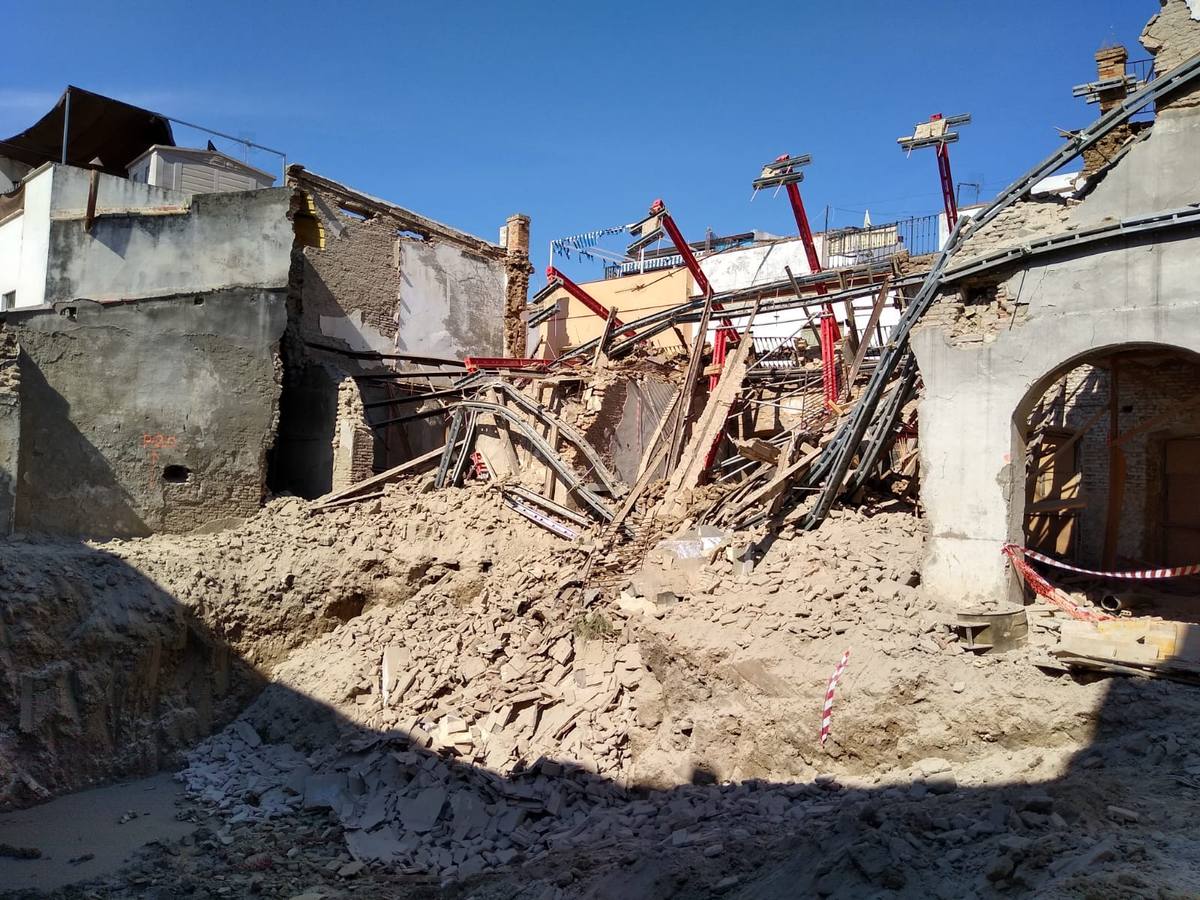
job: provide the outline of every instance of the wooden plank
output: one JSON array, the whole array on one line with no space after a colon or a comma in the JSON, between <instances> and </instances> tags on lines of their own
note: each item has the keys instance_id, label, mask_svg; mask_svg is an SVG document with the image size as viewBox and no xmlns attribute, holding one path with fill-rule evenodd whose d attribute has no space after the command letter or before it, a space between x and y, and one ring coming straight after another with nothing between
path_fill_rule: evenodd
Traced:
<instances>
[{"instance_id":1,"label":"wooden plank","mask_svg":"<svg viewBox=\"0 0 1200 900\"><path fill-rule=\"evenodd\" d=\"M656 480L653 475L659 464L664 458L669 448L664 444L649 460L642 473L629 492L620 508L609 525L610 529L614 531L619 528L632 510L637 501L644 493L648 486Z\"/></svg>"},{"instance_id":2,"label":"wooden plank","mask_svg":"<svg viewBox=\"0 0 1200 900\"><path fill-rule=\"evenodd\" d=\"M1085 509L1088 504L1084 498L1062 498L1058 499L1048 499L1035 502L1026 507L1026 515L1035 515Z\"/></svg>"},{"instance_id":3,"label":"wooden plank","mask_svg":"<svg viewBox=\"0 0 1200 900\"><path fill-rule=\"evenodd\" d=\"M674 468L682 451L685 430L690 412L698 373L704 350L707 327L712 311L713 295L711 289L706 296L701 319L698 324L687 369L681 388L680 410L675 423L667 459L669 470Z\"/></svg>"},{"instance_id":4,"label":"wooden plank","mask_svg":"<svg viewBox=\"0 0 1200 900\"><path fill-rule=\"evenodd\" d=\"M497 431L504 455L511 474L520 475L520 462L513 443L507 421L502 416L491 416L493 423ZM506 406L505 399L497 388L491 388L488 393L491 400L499 406Z\"/></svg>"},{"instance_id":5,"label":"wooden plank","mask_svg":"<svg viewBox=\"0 0 1200 900\"><path fill-rule=\"evenodd\" d=\"M863 338L859 344L847 380L847 396L850 392L854 381L861 367L870 344L870 337L873 331L877 329L888 294L891 279L891 275L886 275L880 287L880 291L871 312L869 320L863 332Z\"/></svg>"},{"instance_id":6,"label":"wooden plank","mask_svg":"<svg viewBox=\"0 0 1200 900\"><path fill-rule=\"evenodd\" d=\"M617 317L617 310L615 306L610 307L603 331L597 344L592 363L595 368L603 368L607 362L607 348L611 338Z\"/></svg>"},{"instance_id":7,"label":"wooden plank","mask_svg":"<svg viewBox=\"0 0 1200 900\"><path fill-rule=\"evenodd\" d=\"M729 513L730 517L738 515L760 502L773 498L787 487L791 480L800 475L821 455L821 449L815 449L808 453L779 473L766 485L750 494Z\"/></svg>"},{"instance_id":8,"label":"wooden plank","mask_svg":"<svg viewBox=\"0 0 1200 900\"><path fill-rule=\"evenodd\" d=\"M1114 566L1120 531L1120 524L1126 479L1126 461L1122 447L1111 440L1119 433L1119 372L1118 357L1112 356L1109 380L1109 486L1102 560L1103 568L1108 569Z\"/></svg>"},{"instance_id":9,"label":"wooden plank","mask_svg":"<svg viewBox=\"0 0 1200 900\"><path fill-rule=\"evenodd\" d=\"M710 452L723 432L731 409L741 390L748 368L749 353L752 348L751 328L761 302L755 303L734 354L726 359L724 370L698 421L686 449L673 468L667 496L698 487L708 463Z\"/></svg>"},{"instance_id":10,"label":"wooden plank","mask_svg":"<svg viewBox=\"0 0 1200 900\"><path fill-rule=\"evenodd\" d=\"M555 500L556 478L553 468L547 465L542 493L551 499ZM558 452L559 434L557 421L554 421L549 428L546 438L548 444L554 452ZM547 404L542 405L552 413L557 392L557 385L551 385ZM539 389L539 403L541 393Z\"/></svg>"},{"instance_id":11,"label":"wooden plank","mask_svg":"<svg viewBox=\"0 0 1200 900\"><path fill-rule=\"evenodd\" d=\"M362 481L336 492L323 496L321 506L355 495L360 492L388 482L398 477L440 457L447 448L443 446Z\"/></svg>"},{"instance_id":12,"label":"wooden plank","mask_svg":"<svg viewBox=\"0 0 1200 900\"><path fill-rule=\"evenodd\" d=\"M1103 408L1087 420L1065 441L1057 447L1052 456L1048 457L1038 471L1039 475L1048 471L1056 465L1059 458L1069 450L1107 414L1107 408Z\"/></svg>"},{"instance_id":13,"label":"wooden plank","mask_svg":"<svg viewBox=\"0 0 1200 900\"><path fill-rule=\"evenodd\" d=\"M798 432L793 431L784 450L777 459L775 479L780 480L786 477L785 473L791 465L795 462L800 442ZM786 496L786 492L782 491L775 494L770 501L767 512L769 516L774 516L779 510Z\"/></svg>"}]
</instances>

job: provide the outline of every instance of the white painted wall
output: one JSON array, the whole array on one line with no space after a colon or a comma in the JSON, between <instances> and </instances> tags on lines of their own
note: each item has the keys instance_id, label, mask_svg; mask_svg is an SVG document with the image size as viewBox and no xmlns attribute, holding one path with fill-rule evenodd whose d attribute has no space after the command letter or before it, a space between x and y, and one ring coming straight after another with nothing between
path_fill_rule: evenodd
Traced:
<instances>
[{"instance_id":1,"label":"white painted wall","mask_svg":"<svg viewBox=\"0 0 1200 900\"><path fill-rule=\"evenodd\" d=\"M43 302L49 240L49 225L53 172L52 167L46 167L28 177L25 182L23 211L0 226L0 294L16 290L15 309L39 305Z\"/></svg>"},{"instance_id":2,"label":"white painted wall","mask_svg":"<svg viewBox=\"0 0 1200 900\"><path fill-rule=\"evenodd\" d=\"M17 290L20 276L20 253L23 224L23 214L19 213L0 225L0 295Z\"/></svg>"},{"instance_id":3,"label":"white painted wall","mask_svg":"<svg viewBox=\"0 0 1200 900\"><path fill-rule=\"evenodd\" d=\"M798 237L790 240L737 249L711 255L700 260L700 265L715 291L737 290L786 279L788 266L796 278L812 274L802 242ZM761 338L788 338L796 334L808 316L802 309L759 315L755 325L755 336ZM892 294L881 316L880 323L885 332L898 322L900 313L892 304L895 298ZM870 317L870 303L860 300L865 310L856 309L855 319L860 331L864 331ZM824 252L824 234L816 234L813 240L820 258ZM721 324L715 320L708 330L710 338ZM845 317L844 306L840 303L837 308L839 322ZM745 326L745 318L731 320L738 329Z\"/></svg>"},{"instance_id":4,"label":"white painted wall","mask_svg":"<svg viewBox=\"0 0 1200 900\"><path fill-rule=\"evenodd\" d=\"M811 273L802 241L797 239L730 250L712 254L700 260L701 268L716 291L733 290L781 280L787 277L786 268L790 267L792 274L799 278ZM823 235L815 235L814 241L819 257L823 250Z\"/></svg>"},{"instance_id":5,"label":"white painted wall","mask_svg":"<svg viewBox=\"0 0 1200 900\"><path fill-rule=\"evenodd\" d=\"M51 224L52 220L79 217L86 211L91 176L88 170L58 165L44 165L24 178L24 211L0 225L0 294L16 290L15 308L42 306L45 301ZM152 210L184 210L190 205L190 194L164 189L101 173L97 191L97 212Z\"/></svg>"}]
</instances>

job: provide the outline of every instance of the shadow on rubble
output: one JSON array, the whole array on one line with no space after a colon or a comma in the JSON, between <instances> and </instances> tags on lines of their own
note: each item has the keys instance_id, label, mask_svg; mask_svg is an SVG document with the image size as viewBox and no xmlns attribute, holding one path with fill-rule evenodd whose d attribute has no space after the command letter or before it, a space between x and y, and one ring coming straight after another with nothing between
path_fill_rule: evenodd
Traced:
<instances>
[{"instance_id":1,"label":"shadow on rubble","mask_svg":"<svg viewBox=\"0 0 1200 900\"><path fill-rule=\"evenodd\" d=\"M701 763L686 786L663 790L624 786L562 762L535 759L507 778L409 740L405 733L361 729L327 706L274 683L259 695L264 676L229 647L240 626L225 621L220 635L154 583L114 555L83 545L8 544L0 547L16 564L3 567L0 717L0 751L21 764L8 778L9 801L32 802L43 787L57 792L116 777L179 765L183 748L243 711L190 774L203 783L206 765L213 767L209 797L233 823L230 843L213 840L201 872L182 872L195 853L166 852L119 890L100 884L64 891L60 896L146 897L293 896L508 898L790 898L794 897L1195 896L1200 870L1184 802L1193 801L1200 783L1180 776L1199 773L1200 717L1178 715L1187 688L1164 682L1112 679L1093 721L1079 723L1091 741L1057 780L972 787L957 783L952 767L967 760L923 761L923 776L889 786L843 787L833 775L795 784L757 781L723 784ZM347 877L337 865L300 870L283 854L296 838L287 824L268 835L271 812L284 824L297 815L328 817L327 827L308 843L325 847L344 837L354 858L376 861ZM833 771L871 771L854 750L853 735L835 735L832 759L817 750L815 736L820 698L814 697L811 722L797 723L797 732L814 731L813 765ZM913 766L898 753L891 765Z\"/></svg>"}]
</instances>

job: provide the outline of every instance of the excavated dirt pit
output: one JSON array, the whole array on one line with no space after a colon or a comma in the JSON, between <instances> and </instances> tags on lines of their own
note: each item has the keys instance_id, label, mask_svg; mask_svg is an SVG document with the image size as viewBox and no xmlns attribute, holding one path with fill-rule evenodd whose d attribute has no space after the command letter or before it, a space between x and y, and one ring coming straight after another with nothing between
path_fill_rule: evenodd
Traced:
<instances>
[{"instance_id":1,"label":"excavated dirt pit","mask_svg":"<svg viewBox=\"0 0 1200 900\"><path fill-rule=\"evenodd\" d=\"M97 544L15 540L0 545L0 590L6 598L0 647L6 689L0 699L0 794L6 807L23 807L94 784L162 769L175 771L187 794L175 815L195 831L151 844L119 871L57 892L72 897L459 897L463 898L905 896L1185 897L1200 894L1200 850L1189 823L1200 794L1200 694L1193 686L1133 679L1079 680L1038 668L1058 620L1034 614L1031 645L1006 654L977 656L961 646L919 590L922 523L905 512L840 513L814 533L783 536L747 575L722 556L684 571L653 558L617 597L581 598L576 582L589 548L566 544L506 510L485 486L430 494L422 482L390 488L383 499L321 514L297 500L275 501L255 519L221 534ZM821 748L817 736L826 680L847 647L852 657L837 696L831 740Z\"/></svg>"}]
</instances>

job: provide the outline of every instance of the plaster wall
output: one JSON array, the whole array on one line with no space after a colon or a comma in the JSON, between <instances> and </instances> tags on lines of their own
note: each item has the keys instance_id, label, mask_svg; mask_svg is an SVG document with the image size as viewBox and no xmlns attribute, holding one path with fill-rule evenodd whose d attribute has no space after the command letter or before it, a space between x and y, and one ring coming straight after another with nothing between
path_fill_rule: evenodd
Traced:
<instances>
[{"instance_id":1,"label":"plaster wall","mask_svg":"<svg viewBox=\"0 0 1200 900\"><path fill-rule=\"evenodd\" d=\"M300 327L306 341L342 346L355 351L395 352L398 298L400 287L396 227L382 216L363 221L331 213L325 220L325 246L304 248Z\"/></svg>"},{"instance_id":2,"label":"plaster wall","mask_svg":"<svg viewBox=\"0 0 1200 900\"><path fill-rule=\"evenodd\" d=\"M264 495L267 453L274 440L279 396L278 345L287 320L283 291L238 289L184 299L110 305L81 301L59 312L46 310L9 315L7 326L20 341L21 412L16 524L19 529L101 537L143 535L154 531L185 532L214 519L249 515L258 509ZM0 433L0 459L6 454Z\"/></svg>"},{"instance_id":3,"label":"plaster wall","mask_svg":"<svg viewBox=\"0 0 1200 900\"><path fill-rule=\"evenodd\" d=\"M22 212L18 212L0 225L0 295L18 290L20 275L20 258L24 216Z\"/></svg>"},{"instance_id":4,"label":"plaster wall","mask_svg":"<svg viewBox=\"0 0 1200 900\"><path fill-rule=\"evenodd\" d=\"M399 264L400 285L396 348L401 352L461 359L468 355L501 356L504 352L505 267L502 259L490 259L444 242L402 239L400 243Z\"/></svg>"},{"instance_id":5,"label":"plaster wall","mask_svg":"<svg viewBox=\"0 0 1200 900\"><path fill-rule=\"evenodd\" d=\"M187 208L191 197L189 192L178 191L132 181L126 178L101 173L98 177L96 214L123 211L145 211ZM51 207L52 217L68 217L82 215L87 207L91 176L90 170L69 166L53 165L46 170L52 172L52 190Z\"/></svg>"},{"instance_id":6,"label":"plaster wall","mask_svg":"<svg viewBox=\"0 0 1200 900\"><path fill-rule=\"evenodd\" d=\"M47 298L47 274L58 270L65 260L51 257L51 233L58 221L82 219L85 214L89 195L91 174L88 170L52 164L41 167L28 175L24 183L23 210L0 226L0 293L16 290L16 308L37 307L61 297ZM126 215L136 213L187 213L190 198L188 194L152 187L101 173L98 177L96 212L98 216ZM99 282L88 296L102 296L103 282ZM126 248L119 249L110 241L111 250L123 259Z\"/></svg>"},{"instance_id":7,"label":"plaster wall","mask_svg":"<svg viewBox=\"0 0 1200 900\"><path fill-rule=\"evenodd\" d=\"M49 304L83 298L95 300L126 300L177 294L188 294L239 287L281 288L287 284L294 236L289 218L290 190L280 188L259 191L196 195L187 209L173 214L115 213L98 216L89 233L82 217L52 218L50 224L48 264L44 302Z\"/></svg>"}]
</instances>

